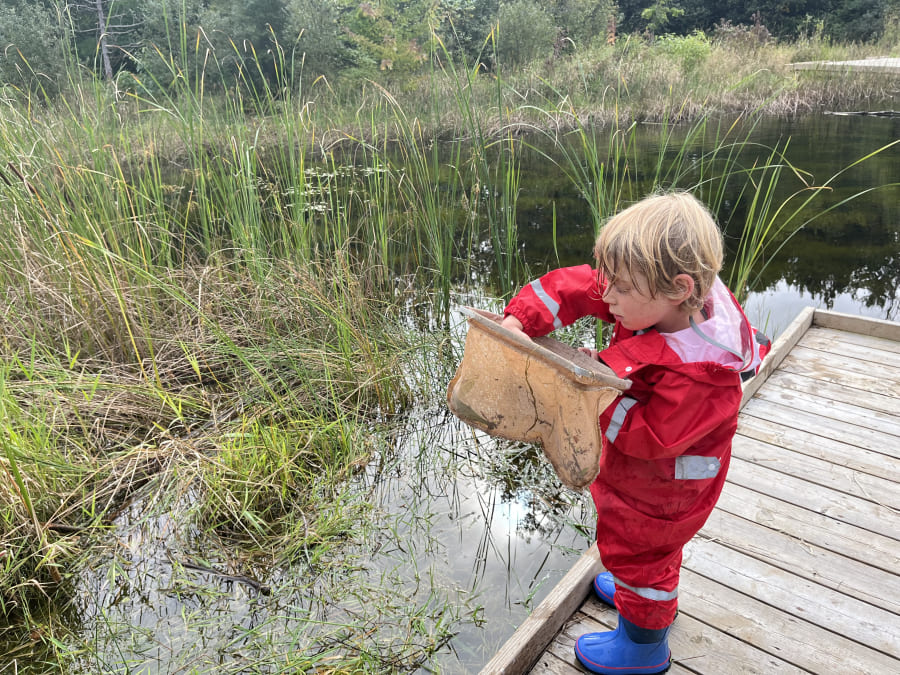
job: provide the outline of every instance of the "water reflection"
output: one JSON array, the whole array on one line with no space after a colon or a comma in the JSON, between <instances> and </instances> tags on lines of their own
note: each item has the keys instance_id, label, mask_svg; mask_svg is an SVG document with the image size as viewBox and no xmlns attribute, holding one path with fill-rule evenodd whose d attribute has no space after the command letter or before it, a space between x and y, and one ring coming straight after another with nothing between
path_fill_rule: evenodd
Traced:
<instances>
[{"instance_id":1,"label":"water reflection","mask_svg":"<svg viewBox=\"0 0 900 675\"><path fill-rule=\"evenodd\" d=\"M448 585L466 590L481 607L477 620L461 624L446 653L439 655L434 665L446 673L478 671L591 542L594 522L593 508L588 493L577 494L561 486L547 463L538 457L534 448L497 440L468 428L439 408L407 425L405 436L397 441L397 461L392 465L389 480L380 469L369 478L378 486L374 493L385 512L401 513L397 520L397 539L409 543L420 570L427 567Z\"/></svg>"},{"instance_id":2,"label":"water reflection","mask_svg":"<svg viewBox=\"0 0 900 675\"><path fill-rule=\"evenodd\" d=\"M750 143L742 152L741 164L746 166L765 161L772 147L781 146L787 159L804 172L808 185L829 185L799 222L812 218L792 239L778 242L782 246L769 252L762 268L751 279L751 291L795 307L811 305L826 308L846 307L853 313L888 319L898 317L897 289L900 285L900 152L900 145L851 167L854 162L900 138L900 118L812 115L794 119L763 119L757 123L749 137ZM520 185L519 232L526 261L537 274L550 267L590 262L594 223L586 203L549 162L529 159L525 154ZM641 163L653 164L660 152L671 162L686 130L675 129L668 149L660 147L659 129L645 126L638 132L635 175L650 173ZM741 227L748 217L749 204L734 194L727 197L717 218L726 229L726 276L733 264ZM778 203L807 184L783 171L776 197ZM692 143L695 155L708 150L713 139L707 138ZM551 215L555 206L557 219L555 243ZM693 179L689 175L682 185L689 185ZM849 304L843 296L856 298Z\"/></svg>"}]
</instances>

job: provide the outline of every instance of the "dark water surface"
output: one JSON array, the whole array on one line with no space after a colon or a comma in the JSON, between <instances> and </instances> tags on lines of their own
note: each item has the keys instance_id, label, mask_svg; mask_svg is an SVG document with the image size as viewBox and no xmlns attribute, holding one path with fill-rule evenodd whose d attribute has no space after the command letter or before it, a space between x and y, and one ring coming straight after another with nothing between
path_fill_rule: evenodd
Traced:
<instances>
[{"instance_id":1,"label":"dark water surface","mask_svg":"<svg viewBox=\"0 0 900 675\"><path fill-rule=\"evenodd\" d=\"M818 217L794 236L776 255L766 259L767 266L753 282L747 308L753 321L768 325L773 336L780 332L805 305L886 319L900 319L900 187L872 190ZM764 119L752 130L740 164L766 161L771 148L783 148L786 159L805 173L808 184L829 186L806 214L806 219L858 193L900 181L900 147L896 146L849 169L845 167L900 138L900 117L818 115L792 119ZM526 261L536 270L557 266L551 231L551 206L556 208L558 265L589 263L594 232L589 211L571 183L547 161L526 159L522 171L517 223ZM747 204L738 204L730 210L726 207L718 216L726 230L726 242L729 252L723 277L729 272L740 231L734 225L743 222ZM660 145L657 128L649 126L640 129L638 162L655 163ZM779 203L804 186L784 171L776 194ZM665 155L672 156L682 143L676 135L666 145ZM694 151L697 155L710 148L697 141ZM640 164L634 173L643 173Z\"/></svg>"}]
</instances>

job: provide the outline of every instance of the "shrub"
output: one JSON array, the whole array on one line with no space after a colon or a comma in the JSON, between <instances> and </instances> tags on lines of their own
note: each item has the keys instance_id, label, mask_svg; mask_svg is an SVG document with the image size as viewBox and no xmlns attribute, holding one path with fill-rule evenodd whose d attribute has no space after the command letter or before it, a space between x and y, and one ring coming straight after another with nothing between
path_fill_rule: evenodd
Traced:
<instances>
[{"instance_id":1,"label":"shrub","mask_svg":"<svg viewBox=\"0 0 900 675\"><path fill-rule=\"evenodd\" d=\"M64 49L68 46L58 21L38 3L26 2L13 2L0 5L0 82L10 85L26 93L42 92L47 95L55 94L63 83L59 80L66 72L66 58Z\"/></svg>"},{"instance_id":2,"label":"shrub","mask_svg":"<svg viewBox=\"0 0 900 675\"><path fill-rule=\"evenodd\" d=\"M517 66L525 64L549 54L554 44L556 36L556 29L550 16L536 0L515 0L500 5L499 16L498 53L502 64Z\"/></svg>"},{"instance_id":3,"label":"shrub","mask_svg":"<svg viewBox=\"0 0 900 675\"><path fill-rule=\"evenodd\" d=\"M681 65L684 72L689 72L705 61L711 51L712 47L707 37L702 31L697 30L686 36L665 35L658 39L658 46L661 51L681 61Z\"/></svg>"},{"instance_id":4,"label":"shrub","mask_svg":"<svg viewBox=\"0 0 900 675\"><path fill-rule=\"evenodd\" d=\"M755 50L771 41L771 35L768 30L761 22L758 13L754 15L755 22L753 26L747 26L743 24L734 24L729 20L721 19L712 31L712 41L724 48L735 51L746 51Z\"/></svg>"}]
</instances>

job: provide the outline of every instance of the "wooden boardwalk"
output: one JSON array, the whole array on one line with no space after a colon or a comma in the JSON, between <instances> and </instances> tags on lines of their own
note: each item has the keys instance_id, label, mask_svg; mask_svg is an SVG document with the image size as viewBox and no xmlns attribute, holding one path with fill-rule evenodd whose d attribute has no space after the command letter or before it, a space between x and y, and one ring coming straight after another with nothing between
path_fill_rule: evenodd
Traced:
<instances>
[{"instance_id":1,"label":"wooden boardwalk","mask_svg":"<svg viewBox=\"0 0 900 675\"><path fill-rule=\"evenodd\" d=\"M900 324L810 310L805 311L777 341L762 373L747 385L726 488L708 523L686 548L679 592L679 613L669 638L673 657L672 674L697 673L720 675L757 673L900 674ZM589 591L593 574L602 569L594 549L586 553L481 672L486 673L520 673L572 675L583 671L574 658L573 642L582 633L615 628L616 611L598 602Z\"/></svg>"},{"instance_id":2,"label":"wooden boardwalk","mask_svg":"<svg viewBox=\"0 0 900 675\"><path fill-rule=\"evenodd\" d=\"M881 57L875 58L841 61L822 61L800 62L789 64L791 70L823 72L863 72L882 73L895 75L900 74L900 58Z\"/></svg>"}]
</instances>

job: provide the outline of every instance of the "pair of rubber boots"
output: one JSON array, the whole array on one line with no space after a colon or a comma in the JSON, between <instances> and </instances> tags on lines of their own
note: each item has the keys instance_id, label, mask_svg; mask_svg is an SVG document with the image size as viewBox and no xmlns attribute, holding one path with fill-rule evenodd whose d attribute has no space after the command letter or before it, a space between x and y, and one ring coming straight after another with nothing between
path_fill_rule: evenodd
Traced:
<instances>
[{"instance_id":1,"label":"pair of rubber boots","mask_svg":"<svg viewBox=\"0 0 900 675\"><path fill-rule=\"evenodd\" d=\"M620 613L617 627L614 631L584 634L576 640L575 650L577 658L586 668L594 673L624 675L649 675L667 671L671 663L671 655L667 640L670 627L654 630L639 627L626 619ZM594 581L594 590L598 597L607 604L614 606L615 585L612 576L608 571L598 574Z\"/></svg>"}]
</instances>

